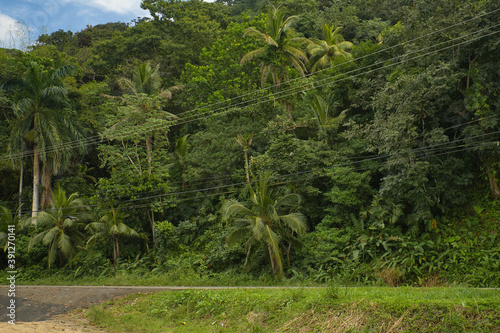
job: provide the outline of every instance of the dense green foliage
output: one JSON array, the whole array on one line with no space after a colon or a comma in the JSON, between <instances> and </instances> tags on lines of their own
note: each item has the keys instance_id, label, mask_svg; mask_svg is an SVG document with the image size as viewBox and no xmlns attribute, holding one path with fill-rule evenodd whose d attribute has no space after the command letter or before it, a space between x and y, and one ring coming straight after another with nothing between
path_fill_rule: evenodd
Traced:
<instances>
[{"instance_id":1,"label":"dense green foliage","mask_svg":"<svg viewBox=\"0 0 500 333\"><path fill-rule=\"evenodd\" d=\"M282 276L293 281L406 284L423 285L463 283L475 286L500 286L500 190L498 186L500 167L500 68L498 26L500 7L497 1L319 1L258 1L144 0L141 6L152 14L131 24L109 23L91 27L77 33L62 30L40 37L28 52L0 49L0 195L2 222L15 223L32 216L34 224L20 222L17 233L19 275L26 280L57 274L73 277L110 277L123 271L196 277L243 276L266 282ZM53 215L62 199L76 198L91 220Z\"/></svg>"}]
</instances>

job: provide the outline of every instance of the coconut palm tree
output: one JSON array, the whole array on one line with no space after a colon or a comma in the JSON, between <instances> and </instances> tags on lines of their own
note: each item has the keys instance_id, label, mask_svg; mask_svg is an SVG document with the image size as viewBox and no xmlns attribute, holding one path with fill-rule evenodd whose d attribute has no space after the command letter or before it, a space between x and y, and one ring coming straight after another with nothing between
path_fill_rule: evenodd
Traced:
<instances>
[{"instance_id":1,"label":"coconut palm tree","mask_svg":"<svg viewBox=\"0 0 500 333\"><path fill-rule=\"evenodd\" d=\"M243 134L238 134L236 140L238 144L242 147L244 152L245 168L247 183L250 183L250 175L248 159L248 150L251 145L252 145L253 137L253 133L249 133L251 134L241 135Z\"/></svg>"},{"instance_id":2,"label":"coconut palm tree","mask_svg":"<svg viewBox=\"0 0 500 333\"><path fill-rule=\"evenodd\" d=\"M22 148L25 143L30 144L33 152L33 188L32 217L35 218L39 210L40 204L40 176L41 166L43 166L43 177L45 190L43 194L43 203L47 206L51 196L51 176L59 172L72 153L63 145L69 141L75 142L78 149L83 150L82 137L74 122L75 117L71 112L67 89L63 86L62 79L72 73L72 66L63 66L55 70L51 69L46 70L42 65L32 61L28 65L27 72L17 81L5 85L6 88L18 92L13 108L15 114L17 118L12 130L12 139L9 143L8 149L11 154L17 154ZM32 219L35 224L36 219Z\"/></svg>"},{"instance_id":3,"label":"coconut palm tree","mask_svg":"<svg viewBox=\"0 0 500 333\"><path fill-rule=\"evenodd\" d=\"M13 226L14 230L20 227L19 223L20 219L17 214L15 216L10 209L5 206L0 205L0 247L6 252L8 248L9 243L8 238L9 240L9 233Z\"/></svg>"},{"instance_id":4,"label":"coconut palm tree","mask_svg":"<svg viewBox=\"0 0 500 333\"><path fill-rule=\"evenodd\" d=\"M111 236L113 247L113 263L115 268L117 259L120 255L119 240L121 238L142 238L147 240L147 236L140 234L123 223L124 216L118 211L111 206L110 210L106 214L102 216L99 222L93 222L88 224L85 229L93 233L93 235L87 240L87 246L101 239L105 239Z\"/></svg>"},{"instance_id":5,"label":"coconut palm tree","mask_svg":"<svg viewBox=\"0 0 500 333\"><path fill-rule=\"evenodd\" d=\"M33 246L41 242L43 245L48 247L48 268L59 258L59 264L62 266L63 259L69 260L77 253L79 248L83 246L85 235L83 231L85 223L91 217L86 211L83 200L78 197L78 193L74 193L67 197L65 192L58 184L53 193L53 199L48 210L39 212L36 217L37 220L36 229L44 229L36 235L29 241L28 250L32 250Z\"/></svg>"},{"instance_id":6,"label":"coconut palm tree","mask_svg":"<svg viewBox=\"0 0 500 333\"><path fill-rule=\"evenodd\" d=\"M329 113L330 105L327 101L324 100L322 96L318 93L313 93L312 100L309 105L314 116L319 129L321 134L324 134L326 130L332 128L336 129L340 125L340 121L344 119L346 115L345 111L336 117L331 117Z\"/></svg>"},{"instance_id":7,"label":"coconut palm tree","mask_svg":"<svg viewBox=\"0 0 500 333\"><path fill-rule=\"evenodd\" d=\"M108 137L112 138L117 135L120 136L120 132L113 133L117 128L125 126L127 131L133 126L146 124L150 121L155 120L163 121L176 119L176 116L168 112L161 110L161 102L171 99L174 92L184 88L180 85L164 88L162 84L159 64L152 68L150 62L144 62L135 67L132 74L132 79L120 78L119 83L126 93L132 95L121 98L122 102L127 105L130 112L118 123L113 125L108 132ZM158 122L153 126L145 126L147 131L140 134L145 136L145 143L147 151L148 166L148 172L151 176L152 168L155 127L160 127Z\"/></svg>"},{"instance_id":8,"label":"coconut palm tree","mask_svg":"<svg viewBox=\"0 0 500 333\"><path fill-rule=\"evenodd\" d=\"M292 42L301 40L304 38L293 38L290 36L293 32L290 26L298 17L296 16L291 16L285 19L284 12L274 7L274 10L268 13L265 32L262 32L252 27L245 29L244 35L258 38L263 42L263 46L244 55L241 60L240 64L244 64L251 60L256 59L260 59L261 81L261 86L264 87L271 73L277 92L282 82L288 79L288 66L291 65L304 77L306 70L307 55L292 45Z\"/></svg>"},{"instance_id":9,"label":"coconut palm tree","mask_svg":"<svg viewBox=\"0 0 500 333\"><path fill-rule=\"evenodd\" d=\"M308 46L309 59L308 66L311 72L315 72L320 69L325 68L332 65L334 60L339 57L346 59L352 59L352 55L346 51L350 49L355 45L351 42L345 41L339 32L342 27L338 27L334 31L332 26L325 24L323 27L323 40L317 40Z\"/></svg>"},{"instance_id":10,"label":"coconut palm tree","mask_svg":"<svg viewBox=\"0 0 500 333\"><path fill-rule=\"evenodd\" d=\"M182 84L166 88L162 86L160 69L160 65L158 64L153 68L148 60L145 62L140 64L134 68L132 75L132 80L126 78L122 78L118 81L121 87L125 92L137 96L140 94L153 95L158 95L166 100L171 99L174 92L183 88Z\"/></svg>"},{"instance_id":11,"label":"coconut palm tree","mask_svg":"<svg viewBox=\"0 0 500 333\"><path fill-rule=\"evenodd\" d=\"M288 194L281 197L279 189L272 189L268 183L269 174L265 174L261 180L255 182L255 189L248 185L251 204L250 208L234 199L224 202L221 210L223 221L234 221L227 239L228 246L244 241L246 256L245 267L248 263L251 255L258 245L265 245L268 251L273 274L283 277L282 247L288 241L288 253L292 243L298 241L295 235L303 235L307 229L305 216L297 212L290 212L290 210L297 207L300 202L300 196L296 194Z\"/></svg>"},{"instance_id":12,"label":"coconut palm tree","mask_svg":"<svg viewBox=\"0 0 500 333\"><path fill-rule=\"evenodd\" d=\"M187 139L189 135L190 134L187 134L177 140L175 146L174 155L177 160L177 161L181 167L181 176L182 180L181 191L184 191L186 184L184 177L184 175L186 171L186 165L185 165L187 153L189 148L189 145Z\"/></svg>"}]
</instances>

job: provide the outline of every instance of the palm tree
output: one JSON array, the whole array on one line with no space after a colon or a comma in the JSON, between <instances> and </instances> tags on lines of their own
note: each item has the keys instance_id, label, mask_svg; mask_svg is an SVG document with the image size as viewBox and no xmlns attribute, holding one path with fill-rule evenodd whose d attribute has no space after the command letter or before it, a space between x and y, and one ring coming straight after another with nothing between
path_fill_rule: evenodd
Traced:
<instances>
[{"instance_id":1,"label":"palm tree","mask_svg":"<svg viewBox=\"0 0 500 333\"><path fill-rule=\"evenodd\" d=\"M338 128L340 121L344 119L346 115L344 110L339 116L331 118L329 114L330 104L323 99L319 93L313 93L312 100L309 105L314 116L321 133L324 134L327 129L332 128Z\"/></svg>"},{"instance_id":2,"label":"palm tree","mask_svg":"<svg viewBox=\"0 0 500 333\"><path fill-rule=\"evenodd\" d=\"M123 90L134 98L123 98L122 100L127 104L132 107L132 114L110 128L113 130L116 125L123 124L127 124L129 130L130 120L134 119L135 125L139 124L143 124L153 117L153 112L160 110L159 101L163 101L171 99L174 92L184 88L181 84L167 88L162 87L160 68L159 64L152 68L150 62L145 62L135 67L132 74L132 80L126 78L122 78L118 81ZM148 132L144 133L148 159L148 171L150 176L152 171L154 130L149 127ZM176 116L164 110L161 114L161 120L178 118Z\"/></svg>"},{"instance_id":3,"label":"palm tree","mask_svg":"<svg viewBox=\"0 0 500 333\"><path fill-rule=\"evenodd\" d=\"M245 166L245 171L246 175L247 183L250 183L249 167L248 158L248 150L249 148L252 144L253 137L253 133L249 133L251 134L241 135L243 134L238 134L236 140L238 144L242 147L244 152Z\"/></svg>"},{"instance_id":4,"label":"palm tree","mask_svg":"<svg viewBox=\"0 0 500 333\"><path fill-rule=\"evenodd\" d=\"M187 139L189 135L190 134L187 134L177 140L176 142L174 154L177 160L177 161L181 167L181 176L182 180L181 191L184 191L186 184L184 177L186 170L185 160L189 147Z\"/></svg>"},{"instance_id":5,"label":"palm tree","mask_svg":"<svg viewBox=\"0 0 500 333\"><path fill-rule=\"evenodd\" d=\"M246 256L245 267L248 263L250 256L258 245L263 244L267 246L273 274L283 276L283 268L281 247L284 242L289 242L287 255L292 243L298 241L294 234L301 236L307 231L306 219L303 214L289 211L300 203L300 196L296 194L279 195L279 190L273 190L268 183L268 173L262 179L256 182L255 190L249 185L251 208L247 208L245 205L234 199L224 202L221 210L223 221L234 220L231 231L227 238L229 247L244 240Z\"/></svg>"},{"instance_id":6,"label":"palm tree","mask_svg":"<svg viewBox=\"0 0 500 333\"><path fill-rule=\"evenodd\" d=\"M93 222L88 224L85 229L92 232L94 234L87 240L87 246L101 239L105 239L108 237L112 237L113 249L113 263L115 268L117 259L120 255L119 242L119 238L140 238L147 239L147 236L140 234L123 223L124 216L117 211L111 206L111 209L103 216L101 218L99 222Z\"/></svg>"},{"instance_id":7,"label":"palm tree","mask_svg":"<svg viewBox=\"0 0 500 333\"><path fill-rule=\"evenodd\" d=\"M9 240L9 234L12 227L15 229L19 227L19 219L18 215L14 216L13 212L8 208L4 206L0 205L0 247L6 252L8 248L9 243L8 238Z\"/></svg>"},{"instance_id":8,"label":"palm tree","mask_svg":"<svg viewBox=\"0 0 500 333\"><path fill-rule=\"evenodd\" d=\"M62 79L72 72L72 66L63 66L55 70L45 70L42 65L35 62L30 62L26 73L19 81L4 85L8 89L18 91L17 102L12 106L17 119L12 129L12 139L9 143L8 149L12 155L22 150L24 143L31 144L33 152L33 195L32 212L33 222L36 223L36 218L40 205L40 166L43 165L43 178L45 190L43 194L43 203L47 206L51 196L51 175L58 173L63 165L68 161L71 154L63 146L65 142L72 141L77 143L79 149L83 149L80 133L74 124L74 118L69 109L70 105L67 90L62 83Z\"/></svg>"},{"instance_id":9,"label":"palm tree","mask_svg":"<svg viewBox=\"0 0 500 333\"><path fill-rule=\"evenodd\" d=\"M65 192L58 184L56 188L53 192L53 199L49 209L38 213L36 217L37 223L37 228L45 229L33 237L28 244L28 250L32 249L35 244L41 243L48 247L48 267L50 267L59 256L60 267L64 259L70 260L77 252L79 248L83 246L85 235L82 230L86 220L90 219L90 215L86 212L86 208L82 199L78 198L78 193L74 193L67 197Z\"/></svg>"},{"instance_id":10,"label":"palm tree","mask_svg":"<svg viewBox=\"0 0 500 333\"><path fill-rule=\"evenodd\" d=\"M178 85L167 88L163 88L161 80L160 65L158 64L152 69L150 62L148 61L140 64L134 68L132 75L132 80L125 78L121 78L119 81L120 86L128 93L138 96L139 94L154 95L158 95L165 99L171 99L174 92L183 88L183 85Z\"/></svg>"},{"instance_id":11,"label":"palm tree","mask_svg":"<svg viewBox=\"0 0 500 333\"><path fill-rule=\"evenodd\" d=\"M285 19L284 12L274 7L274 10L268 13L266 24L266 31L262 32L252 27L245 29L244 34L246 36L258 37L264 44L264 46L248 53L243 56L240 63L242 65L249 61L257 58L261 60L260 66L261 72L261 85L263 88L267 81L269 74L271 74L277 91L279 90L281 82L288 79L288 65L292 65L303 77L305 75L306 69L307 56L300 50L291 45L291 42L303 40L303 38L291 38L290 35L292 33L291 24L299 17L295 16L291 16Z\"/></svg>"},{"instance_id":12,"label":"palm tree","mask_svg":"<svg viewBox=\"0 0 500 333\"><path fill-rule=\"evenodd\" d=\"M316 40L315 43L311 43L308 47L308 52L310 56L308 64L311 72L315 72L320 69L325 68L333 64L334 58L341 57L347 59L352 59L352 55L346 51L350 49L355 45L351 42L345 41L339 32L341 28L340 26L333 31L333 25L329 27L326 23L323 27L323 36L324 40Z\"/></svg>"}]
</instances>

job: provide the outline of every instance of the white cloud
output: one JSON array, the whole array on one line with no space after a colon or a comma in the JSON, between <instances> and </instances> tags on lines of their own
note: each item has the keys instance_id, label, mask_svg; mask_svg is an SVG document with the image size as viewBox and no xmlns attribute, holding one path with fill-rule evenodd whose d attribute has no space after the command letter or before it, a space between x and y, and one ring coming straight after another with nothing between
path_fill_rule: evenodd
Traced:
<instances>
[{"instance_id":1,"label":"white cloud","mask_svg":"<svg viewBox=\"0 0 500 333\"><path fill-rule=\"evenodd\" d=\"M145 11L140 8L141 0L58 0L62 3L76 3L83 6L89 6L107 12L111 12L119 14L137 14L140 16L145 16L146 11Z\"/></svg>"},{"instance_id":2,"label":"white cloud","mask_svg":"<svg viewBox=\"0 0 500 333\"><path fill-rule=\"evenodd\" d=\"M17 45L15 45L17 37L17 33L16 32L18 28L17 24L17 20L16 20L9 16L0 13L0 47L13 48Z\"/></svg>"}]
</instances>

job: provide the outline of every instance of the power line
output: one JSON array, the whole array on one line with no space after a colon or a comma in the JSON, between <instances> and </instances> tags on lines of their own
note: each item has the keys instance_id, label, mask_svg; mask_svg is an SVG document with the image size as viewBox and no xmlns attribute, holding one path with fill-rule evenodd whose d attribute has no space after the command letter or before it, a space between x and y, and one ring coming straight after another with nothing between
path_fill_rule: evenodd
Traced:
<instances>
[{"instance_id":1,"label":"power line","mask_svg":"<svg viewBox=\"0 0 500 333\"><path fill-rule=\"evenodd\" d=\"M493 32L489 34L482 36L478 37L475 39L474 40L497 33L498 31L497 32ZM413 60L420 57L425 55L421 55L421 56L415 57L411 59L408 59L404 61L398 62L400 63L404 63L402 62ZM443 50L449 48L448 46L447 48L443 48L439 50L434 51L427 54L426 55L438 52ZM463 44L471 41L467 41L459 44L452 45L451 47L455 47L455 46ZM382 67L383 68L379 68L372 70L372 71L385 68L385 67ZM328 82L325 84L331 84L336 82L336 81L334 82ZM477 33L476 31L475 33L469 34L471 35ZM396 57L392 59L396 59L399 57ZM447 43L449 42L451 41L447 41ZM192 120L190 121L194 121L196 120ZM462 125L458 125L456 126L460 126ZM390 65L393 66L394 64ZM345 75L345 72L344 74L341 75ZM477 120L476 120L474 121L479 121ZM388 67L390 66L385 66Z\"/></svg>"},{"instance_id":2,"label":"power line","mask_svg":"<svg viewBox=\"0 0 500 333\"><path fill-rule=\"evenodd\" d=\"M187 181L190 186L197 185L201 185L210 183L214 181L221 181L229 179L235 178L235 175L229 175L227 176L222 176L206 177ZM478 122L493 118L500 116L500 114L492 115L485 117L480 118L464 123L441 129L444 131L472 124ZM366 153L361 155L348 155L342 156L342 159L353 161L354 160L367 158ZM324 164L326 161L318 160L313 162L303 163L296 165L297 168L301 168L312 165ZM134 193L134 196L146 194L156 193L162 190L159 189L156 190L144 191ZM174 182L169 182L170 185L180 185L185 181L176 181ZM108 200L119 198L123 196L114 196L105 198ZM421 134L411 138L414 140L418 138L423 136L425 134ZM316 153L318 154L326 153L330 151L320 151ZM14 201L3 201L6 202L13 202L17 203L18 199ZM450 142L444 142L440 144L446 145ZM468 138L464 138L461 140L468 140ZM23 200L23 202L30 202L27 200ZM375 157L380 155L374 155Z\"/></svg>"},{"instance_id":3,"label":"power line","mask_svg":"<svg viewBox=\"0 0 500 333\"><path fill-rule=\"evenodd\" d=\"M435 48L443 44L448 44L457 40L462 39L487 30L500 26L500 22L499 24L476 31L467 35L456 37L456 38L401 55L385 61L386 62L405 57L412 54L419 53L428 49L435 49L428 53L377 68L368 71L345 77L346 75L365 70L380 64L380 62L351 70L347 72L334 75L314 82L296 86L288 89L277 92L271 95L267 95L211 110L200 116L199 114L192 116L182 118L171 126L176 126L185 124L207 118L213 115L219 115L228 113L241 108L258 105L271 102L269 98L279 99L294 95L300 92L351 79L355 77L397 65L429 55L479 39L500 32L497 31L456 44L436 50ZM207 109L209 107L204 107L195 110ZM135 133L126 133L123 135L132 135ZM181 115L187 113L192 111L186 111L185 113L181 113ZM338 77L342 77L340 79L332 80Z\"/></svg>"},{"instance_id":4,"label":"power line","mask_svg":"<svg viewBox=\"0 0 500 333\"><path fill-rule=\"evenodd\" d=\"M500 131L496 131L467 138L460 139L443 143L436 144L424 147L416 148L405 151L379 155L367 158L354 162L347 162L335 165L315 169L300 171L288 174L276 176L250 181L250 183L244 182L215 186L206 188L175 192L125 200L119 200L118 203L130 203L145 200L155 199L181 195L186 194L203 192L229 188L231 187L244 186L264 180L276 180L288 177L294 177L312 173L320 172L334 169L347 167L371 161L376 161L388 158L401 156L405 154L426 152L426 149L439 147L447 145L485 137L497 134L500 134ZM498 140L490 141L466 143L458 147L442 148L441 150L437 150L438 156L445 154L449 154L453 149L463 148L459 151L483 147L486 143L490 145L499 145ZM80 208L85 208L98 207L107 205L109 203L98 203L100 204L85 205ZM407 160L409 157L399 157L400 160ZM383 162L384 163L394 162L394 160ZM431 149L429 157L432 157L432 149ZM297 180L292 180L287 183L295 182ZM21 213L28 213L31 211L24 211ZM194 200L198 198L191 198Z\"/></svg>"},{"instance_id":5,"label":"power line","mask_svg":"<svg viewBox=\"0 0 500 333\"><path fill-rule=\"evenodd\" d=\"M375 52L331 67L324 70L328 70L355 61L371 56L378 53L383 52L395 47L401 46L420 39L468 22L475 19L494 13L500 10L499 9L474 17L470 19L416 38ZM83 139L50 147L46 147L46 152L58 151L64 149L72 149L78 146L95 144L101 141L102 137L100 135ZM253 105L263 104L261 102L248 105L243 104L263 99L267 99L263 102L268 102L270 95L266 95L255 99L238 103L209 111L212 113L229 108L233 108L242 105L246 107ZM456 40L471 36L485 30L494 28L500 24L484 28L464 36L462 36L416 51L402 55L407 56L429 48L434 48L438 45L452 42ZM184 124L206 118L210 115L205 115L198 118L186 117L184 122L180 122L168 121L170 127ZM0 160L5 159L12 159L24 156L32 156L35 152L32 150L17 154L13 154L9 156L0 157ZM178 115L182 115L191 112L200 111L222 103L228 102L224 101L187 111ZM291 89L276 93L272 96L280 98L289 96L291 94L284 95L285 92L292 91L302 86L298 86ZM233 100L269 89L270 87L231 98L228 101ZM373 64L355 70L337 75L333 77L342 76L377 65ZM152 127L151 131L162 129L166 126L163 125L158 128ZM137 132L124 133L124 135L137 135ZM475 38L474 40L488 36L496 32ZM424 55L427 55L441 51L448 48L441 49ZM332 77L317 81L316 83L327 80L332 79ZM389 61L396 59L403 56L398 56L386 61ZM338 80L339 82L353 77L349 77ZM299 90L291 93L294 94L305 90ZM219 114L226 113L231 110L218 113ZM413 60L419 57L415 57L406 61ZM378 69L390 67L391 66L385 66ZM288 81L289 82L300 79L299 78ZM403 61L392 65L399 64L405 62ZM454 47L463 43L450 46ZM328 83L331 84L336 83L337 81ZM324 85L316 86L316 88ZM283 96L278 95L283 93Z\"/></svg>"}]
</instances>

